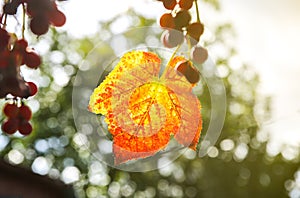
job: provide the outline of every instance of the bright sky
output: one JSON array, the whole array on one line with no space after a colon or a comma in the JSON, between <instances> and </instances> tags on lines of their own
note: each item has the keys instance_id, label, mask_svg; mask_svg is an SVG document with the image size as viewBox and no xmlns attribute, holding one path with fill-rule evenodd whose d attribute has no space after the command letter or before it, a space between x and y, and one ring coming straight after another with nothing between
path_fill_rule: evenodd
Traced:
<instances>
[{"instance_id":1,"label":"bright sky","mask_svg":"<svg viewBox=\"0 0 300 198\"><path fill-rule=\"evenodd\" d=\"M236 45L243 61L249 63L255 67L260 73L262 82L260 91L264 94L270 94L273 98L273 120L266 127L271 130L272 137L275 142L281 142L296 145L300 145L300 81L300 63L299 59L300 47L300 41L299 37L300 33L300 15L299 11L300 5L300 1L296 0L279 0L275 1L269 0L254 0L250 1L230 0L221 0L223 7L224 15L233 21L238 36Z\"/></svg>"},{"instance_id":2,"label":"bright sky","mask_svg":"<svg viewBox=\"0 0 300 198\"><path fill-rule=\"evenodd\" d=\"M239 54L244 63L248 63L258 71L262 79L260 90L261 94L268 94L273 96L273 118L271 122L265 126L271 129L271 132L274 142L294 144L300 145L300 90L299 86L300 68L299 56L300 50L300 11L300 0L253 0L249 1L231 0L220 0L222 7L222 11L217 18L222 18L222 21L227 20L233 24L234 28L237 33L236 44ZM156 17L160 16L164 11L160 3L154 0L111 0L109 1L89 0L83 1L68 1L64 7L68 21L65 27L73 36L79 36L91 34L96 32L98 20L104 21L112 17L121 12L126 12L128 8L133 7L147 16Z\"/></svg>"}]
</instances>

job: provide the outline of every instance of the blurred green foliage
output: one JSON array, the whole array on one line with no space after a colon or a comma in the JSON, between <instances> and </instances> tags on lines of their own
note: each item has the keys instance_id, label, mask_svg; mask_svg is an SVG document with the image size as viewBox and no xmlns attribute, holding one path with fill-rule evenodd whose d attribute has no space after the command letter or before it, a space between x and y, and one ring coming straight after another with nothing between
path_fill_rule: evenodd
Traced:
<instances>
[{"instance_id":1,"label":"blurred green foliage","mask_svg":"<svg viewBox=\"0 0 300 198\"><path fill-rule=\"evenodd\" d=\"M21 164L40 174L47 175L54 179L61 179L67 183L72 182L79 197L201 197L205 198L220 197L287 197L288 193L292 189L293 175L298 168L299 157L291 159L286 159L280 154L272 156L266 152L267 138L263 139L259 138L259 123L270 114L269 99L258 95L256 91L259 83L259 77L249 66L241 64L234 68L230 67L237 54L232 46L226 43L229 35L233 35L230 25L226 24L217 25L212 31L216 34L216 39L205 43L213 53L220 45L225 54L216 54L216 63L226 88L227 100L227 110L225 123L221 136L215 146L210 149L207 156L200 158L194 151L188 151L169 166L165 168L144 173L129 173L108 167L93 157L88 139L84 133L79 133L75 126L72 109L72 92L76 74L79 70L78 66L94 46L112 34L111 26L117 18L115 18L105 24L99 24L99 34L81 39L71 39L65 31L58 33L53 29L47 37L39 39L51 48L43 53L44 61L43 66L32 75L34 81L38 82L40 89L37 96L27 103L36 110L33 119L34 133L28 137L22 138L16 136L10 137L0 134L2 142L0 156L14 164ZM126 15L136 26L141 27L155 25L155 20L147 19L130 10ZM144 35L126 35L127 41L137 44L144 43L147 36L153 36L159 42L160 32L149 32ZM209 90L204 86L202 92L199 96L203 107L210 106ZM98 52L108 59L114 50L112 46L106 45ZM205 128L209 122L209 112L204 111L203 116ZM46 162L44 166L36 162ZM219 7L218 3L214 1L214 6ZM86 140L84 144L77 139ZM17 151L18 155L12 155Z\"/></svg>"}]
</instances>

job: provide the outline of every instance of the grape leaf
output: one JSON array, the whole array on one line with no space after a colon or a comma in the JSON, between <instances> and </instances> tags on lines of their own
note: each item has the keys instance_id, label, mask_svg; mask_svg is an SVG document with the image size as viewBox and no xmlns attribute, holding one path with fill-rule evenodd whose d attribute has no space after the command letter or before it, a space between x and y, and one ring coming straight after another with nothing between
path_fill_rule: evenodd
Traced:
<instances>
[{"instance_id":1,"label":"grape leaf","mask_svg":"<svg viewBox=\"0 0 300 198\"><path fill-rule=\"evenodd\" d=\"M166 147L170 139L171 135L182 145L195 149L198 143L202 126L202 121L200 111L201 106L199 100L192 92L192 87L195 85L189 83L184 76L176 72L174 68L179 61L185 60L184 57L178 56L173 58L166 67L162 75L159 75L161 60L156 54L150 52L136 51L132 51L123 55L119 62L113 70L95 90L91 96L88 108L93 113L105 115L109 131L113 137L113 150L115 158L115 164L123 163L129 160L148 157L153 155Z\"/></svg>"}]
</instances>

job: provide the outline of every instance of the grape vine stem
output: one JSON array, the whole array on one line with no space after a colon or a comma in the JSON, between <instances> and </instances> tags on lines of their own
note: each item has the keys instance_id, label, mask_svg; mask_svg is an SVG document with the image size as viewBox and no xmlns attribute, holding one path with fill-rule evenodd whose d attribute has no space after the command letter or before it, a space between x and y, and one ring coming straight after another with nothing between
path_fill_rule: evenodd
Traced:
<instances>
[{"instance_id":1,"label":"grape vine stem","mask_svg":"<svg viewBox=\"0 0 300 198\"><path fill-rule=\"evenodd\" d=\"M6 27L7 21L7 14L4 14L4 21L2 25L3 25L3 29L7 28Z\"/></svg>"},{"instance_id":2,"label":"grape vine stem","mask_svg":"<svg viewBox=\"0 0 300 198\"><path fill-rule=\"evenodd\" d=\"M193 1L195 2L195 5L197 17L197 22L201 23L199 11L198 4L197 0Z\"/></svg>"},{"instance_id":3,"label":"grape vine stem","mask_svg":"<svg viewBox=\"0 0 300 198\"><path fill-rule=\"evenodd\" d=\"M24 34L25 30L25 24L26 10L25 5L26 4L22 3L23 14L22 29L22 38L24 39L25 38Z\"/></svg>"},{"instance_id":4,"label":"grape vine stem","mask_svg":"<svg viewBox=\"0 0 300 198\"><path fill-rule=\"evenodd\" d=\"M7 21L7 14L3 14L5 15L2 17L4 17L4 21L2 25L3 25L3 29L7 28L6 27ZM4 0L4 4L8 3L8 0ZM1 20L1 22L2 22L2 21Z\"/></svg>"}]
</instances>

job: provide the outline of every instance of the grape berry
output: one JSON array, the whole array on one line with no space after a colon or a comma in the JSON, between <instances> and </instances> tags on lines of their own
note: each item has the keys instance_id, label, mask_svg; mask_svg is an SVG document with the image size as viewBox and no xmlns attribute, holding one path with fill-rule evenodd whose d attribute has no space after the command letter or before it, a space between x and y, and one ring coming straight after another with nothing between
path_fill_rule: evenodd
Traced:
<instances>
[{"instance_id":1,"label":"grape berry","mask_svg":"<svg viewBox=\"0 0 300 198\"><path fill-rule=\"evenodd\" d=\"M1 126L2 131L10 135L14 134L18 129L19 122L17 118L10 118L6 120L2 123L2 128Z\"/></svg>"},{"instance_id":2,"label":"grape berry","mask_svg":"<svg viewBox=\"0 0 300 198\"><path fill-rule=\"evenodd\" d=\"M162 15L160 19L160 26L164 28L174 29L175 27L175 22L173 17L171 13L166 13Z\"/></svg>"},{"instance_id":3,"label":"grape berry","mask_svg":"<svg viewBox=\"0 0 300 198\"><path fill-rule=\"evenodd\" d=\"M203 33L204 32L204 28L203 24L202 24L199 22L194 22L196 23L189 24L187 27L187 34L193 38L194 40L199 41L200 37Z\"/></svg>"},{"instance_id":4,"label":"grape berry","mask_svg":"<svg viewBox=\"0 0 300 198\"><path fill-rule=\"evenodd\" d=\"M4 107L3 111L6 116L12 118L16 118L18 116L19 110L19 109L16 104L13 104L7 103Z\"/></svg>"},{"instance_id":5,"label":"grape berry","mask_svg":"<svg viewBox=\"0 0 300 198\"><path fill-rule=\"evenodd\" d=\"M208 57L208 53L206 49L202 47L198 46L194 46L192 49L191 54L191 56L195 63L202 64L206 61Z\"/></svg>"},{"instance_id":6,"label":"grape berry","mask_svg":"<svg viewBox=\"0 0 300 198\"><path fill-rule=\"evenodd\" d=\"M195 0L179 0L179 3L178 3L180 7L181 8L187 10L191 9L193 5L193 1Z\"/></svg>"},{"instance_id":7,"label":"grape berry","mask_svg":"<svg viewBox=\"0 0 300 198\"><path fill-rule=\"evenodd\" d=\"M182 43L183 43L184 39L184 37L183 33L175 30L169 29L171 30L166 30L162 35L161 39L165 46L170 48L175 47Z\"/></svg>"},{"instance_id":8,"label":"grape berry","mask_svg":"<svg viewBox=\"0 0 300 198\"><path fill-rule=\"evenodd\" d=\"M192 84L193 84L197 83L200 79L200 74L198 70L193 66L192 62L188 61L180 61L176 66L175 68L177 72L181 75L185 76L186 79Z\"/></svg>"},{"instance_id":9,"label":"grape berry","mask_svg":"<svg viewBox=\"0 0 300 198\"><path fill-rule=\"evenodd\" d=\"M169 10L173 10L175 7L177 3L177 1L175 0L163 0L163 4L165 8Z\"/></svg>"},{"instance_id":10,"label":"grape berry","mask_svg":"<svg viewBox=\"0 0 300 198\"><path fill-rule=\"evenodd\" d=\"M32 126L28 121L24 121L24 120L18 125L18 129L21 134L26 136L27 135L31 134L32 130Z\"/></svg>"}]
</instances>

